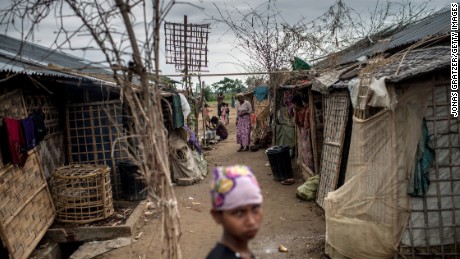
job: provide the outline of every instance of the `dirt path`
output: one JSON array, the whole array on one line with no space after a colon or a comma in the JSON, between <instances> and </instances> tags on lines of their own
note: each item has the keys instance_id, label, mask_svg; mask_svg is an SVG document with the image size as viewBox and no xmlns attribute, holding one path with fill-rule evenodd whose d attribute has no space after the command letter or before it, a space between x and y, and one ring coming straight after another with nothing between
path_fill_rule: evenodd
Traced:
<instances>
[{"instance_id":1,"label":"dirt path","mask_svg":"<svg viewBox=\"0 0 460 259\"><path fill-rule=\"evenodd\" d=\"M265 165L268 161L263 149L256 152L236 152L239 146L236 142L235 109L231 109L230 122L228 126L229 138L213 146L213 150L205 151L209 172L215 166L223 166L241 163L251 167L259 181L264 195L264 219L262 229L250 245L257 258L325 258L323 253L325 230L324 211L313 202L305 202L295 197L296 188L304 182L295 172L296 182L292 185L282 185L272 179L270 167ZM210 213L210 201L209 192L210 180L209 176L201 182L190 186L179 186L175 187L181 218L182 229L181 246L183 258L187 259L204 258L220 237L221 229L212 219ZM113 250L96 258L111 259L140 258L159 258L160 249L159 232L160 222L154 215L146 216L144 226L138 229L138 233L142 233L137 241L129 246ZM277 250L280 244L290 249L288 253L282 253ZM216 113L216 107L212 107L211 115Z\"/></svg>"}]
</instances>

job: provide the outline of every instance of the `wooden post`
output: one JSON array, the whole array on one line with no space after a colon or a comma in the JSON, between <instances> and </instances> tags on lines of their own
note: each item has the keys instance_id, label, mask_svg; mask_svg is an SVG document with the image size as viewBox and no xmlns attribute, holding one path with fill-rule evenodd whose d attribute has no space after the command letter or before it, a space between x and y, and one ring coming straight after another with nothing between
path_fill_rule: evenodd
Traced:
<instances>
[{"instance_id":1,"label":"wooden post","mask_svg":"<svg viewBox=\"0 0 460 259\"><path fill-rule=\"evenodd\" d=\"M312 87L308 87L308 94L310 113L310 128L311 142L313 155L314 163L314 171L317 175L319 172L319 160L318 155L317 140L317 136L315 118L315 107L313 97L313 92L311 88Z\"/></svg>"},{"instance_id":2,"label":"wooden post","mask_svg":"<svg viewBox=\"0 0 460 259\"><path fill-rule=\"evenodd\" d=\"M195 104L194 107L194 111L196 122L195 120L194 129L195 135L198 136L199 130L199 110L202 105L195 99L194 100ZM200 87L201 83L200 76L198 77L199 83L199 85L197 87L195 92L197 93L198 91L198 87Z\"/></svg>"},{"instance_id":3,"label":"wooden post","mask_svg":"<svg viewBox=\"0 0 460 259\"><path fill-rule=\"evenodd\" d=\"M189 84L188 69L188 62L187 43L187 17L188 16L184 15L184 71L186 87L188 94L191 94L191 88Z\"/></svg>"},{"instance_id":4,"label":"wooden post","mask_svg":"<svg viewBox=\"0 0 460 259\"><path fill-rule=\"evenodd\" d=\"M271 81L271 88L272 86L274 90L273 99L273 114L272 127L273 125L272 132L272 146L276 145L276 133L277 117L276 115L277 111L277 100L276 102L277 96L277 89L276 85L273 84L273 80L269 80Z\"/></svg>"},{"instance_id":5,"label":"wooden post","mask_svg":"<svg viewBox=\"0 0 460 259\"><path fill-rule=\"evenodd\" d=\"M206 120L204 110L204 86L204 82L205 81L201 82L201 77L202 76L198 75L198 79L200 83L200 92L201 98L202 120L203 131L203 135L205 138L206 126ZM198 135L197 136L198 138Z\"/></svg>"}]
</instances>

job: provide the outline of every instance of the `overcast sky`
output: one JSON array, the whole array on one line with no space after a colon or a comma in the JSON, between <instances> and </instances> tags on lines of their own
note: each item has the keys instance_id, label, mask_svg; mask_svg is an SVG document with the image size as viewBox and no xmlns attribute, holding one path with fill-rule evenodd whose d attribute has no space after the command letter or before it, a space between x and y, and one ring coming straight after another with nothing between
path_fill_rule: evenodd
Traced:
<instances>
[{"instance_id":1,"label":"overcast sky","mask_svg":"<svg viewBox=\"0 0 460 259\"><path fill-rule=\"evenodd\" d=\"M188 4L176 4L171 10L165 20L169 22L175 22L179 23L183 22L183 16L187 15L189 23L198 24L211 23L210 37L208 44L209 51L208 56L209 61L207 71L212 74L223 73L231 73L246 72L232 64L236 61L231 55L239 57L243 59L248 59L231 47L234 40L233 34L228 33L223 36L224 32L228 30L224 25L220 25L212 24L208 17L217 15L217 11L213 3L223 9L225 4L236 6L241 9L251 5L252 9L262 5L267 1L257 0L240 1L230 0L217 0L213 1L203 0L192 0L187 2ZM336 0L281 0L275 3L282 16L285 21L292 24L304 17L311 20L323 14ZM56 22L52 12L49 19L47 19L41 24L39 33L35 33L35 42L40 45L47 47L51 46L54 37L52 32L56 30ZM377 0L345 0L346 4L362 14L369 13L370 9L374 8ZM174 65L165 64L164 33L161 37L162 48L160 52L162 57L161 62L161 70L164 75L179 74L175 70ZM70 51L71 54L85 58L94 61L100 61L104 58L96 52L88 52L85 54L79 51ZM449 5L451 1L441 0L432 0L430 4L432 8L438 8ZM208 84L221 80L224 77L201 77ZM75 45L82 44L87 44L87 39L82 38L75 38ZM0 9L11 3L11 0L1 0ZM7 34L14 37L18 37L18 33L10 30ZM245 77L238 76L228 76L229 78L245 80ZM418 0L412 0L412 4L418 4L423 1ZM4 33L5 26L0 26L1 33ZM181 79L177 77L173 78L177 80ZM68 23L69 27L73 24ZM199 9L193 6L199 6Z\"/></svg>"}]
</instances>

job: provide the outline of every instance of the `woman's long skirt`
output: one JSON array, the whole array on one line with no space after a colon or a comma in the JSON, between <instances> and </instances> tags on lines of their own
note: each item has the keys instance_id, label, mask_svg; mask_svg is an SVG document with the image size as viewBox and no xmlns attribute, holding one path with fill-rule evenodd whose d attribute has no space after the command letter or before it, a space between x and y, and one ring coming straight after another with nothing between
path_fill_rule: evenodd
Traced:
<instances>
[{"instance_id":1,"label":"woman's long skirt","mask_svg":"<svg viewBox=\"0 0 460 259\"><path fill-rule=\"evenodd\" d=\"M244 115L243 117L239 117L238 119L237 128L237 143L243 146L248 147L250 143L250 125L251 127L250 120L250 116L248 115Z\"/></svg>"}]
</instances>

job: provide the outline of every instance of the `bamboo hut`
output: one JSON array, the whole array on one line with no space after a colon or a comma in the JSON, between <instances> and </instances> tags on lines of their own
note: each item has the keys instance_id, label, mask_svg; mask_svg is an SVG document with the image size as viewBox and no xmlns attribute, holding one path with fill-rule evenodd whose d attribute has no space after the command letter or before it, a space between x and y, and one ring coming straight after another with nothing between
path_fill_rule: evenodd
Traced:
<instances>
[{"instance_id":1,"label":"bamboo hut","mask_svg":"<svg viewBox=\"0 0 460 259\"><path fill-rule=\"evenodd\" d=\"M2 132L0 160L1 206L2 214L0 218L2 246L12 258L25 258L30 254L53 222L56 214L47 181L52 171L63 165L77 162L113 165L122 147L114 144L117 153L114 157L110 155L111 144L122 135L121 124L110 124L109 118L121 117L121 104L115 100L119 97L113 83L105 80L110 72L96 66L92 66L86 61L30 43L25 42L0 34L0 48L2 52L0 56L0 115L2 122ZM117 193L119 181L112 173L113 191ZM37 135L30 137L31 132ZM32 119L34 127L30 123Z\"/></svg>"},{"instance_id":2,"label":"bamboo hut","mask_svg":"<svg viewBox=\"0 0 460 259\"><path fill-rule=\"evenodd\" d=\"M28 258L55 219L56 211L48 183L54 170L72 164L106 165L110 171L105 173L110 179L110 187L104 186L104 194L110 198L124 199L122 181L118 168L118 164L129 159L128 149L134 150L139 147L134 139L128 138L132 121L128 111L120 99L120 90L113 81L111 71L95 65L88 61L31 43L26 42L0 34L0 126L1 134L0 145L2 149L0 153L0 237L2 241L0 248L0 257L8 255L12 258ZM175 116L179 115L183 118L182 106L175 106L172 99L180 95L170 84L163 87L172 91L163 91L163 109L165 125L169 132L173 132L173 122L179 122ZM16 123L28 118L33 115L40 123L34 125L37 131L42 132L31 142L19 143L19 128L7 128L4 124L5 118ZM6 132L13 129L17 133L12 140L5 138ZM16 149L9 149L9 142L18 144ZM132 84L136 86L136 77Z\"/></svg>"},{"instance_id":3,"label":"bamboo hut","mask_svg":"<svg viewBox=\"0 0 460 259\"><path fill-rule=\"evenodd\" d=\"M318 192L317 203L325 209L327 230L326 237L326 253L333 258L386 258L397 256L416 258L427 256L443 258L454 258L460 255L459 241L460 203L460 181L457 176L460 171L458 164L460 153L459 137L460 121L450 113L450 98L452 90L450 86L450 34L449 25L450 13L446 11L436 14L403 29L389 34L379 34L374 43L360 43L340 53L316 68L324 71L314 80L312 88L330 98L333 92L348 91L348 104L353 116L348 113L348 123L337 124L347 114L334 115L329 103L324 102L324 141L320 175L321 179ZM330 141L341 146L342 154L335 153L327 146ZM341 144L328 138L338 133L345 142ZM336 170L327 170L330 157L335 159ZM331 126L337 130L332 134L328 133ZM343 185L339 187L339 178L343 176Z\"/></svg>"}]
</instances>

